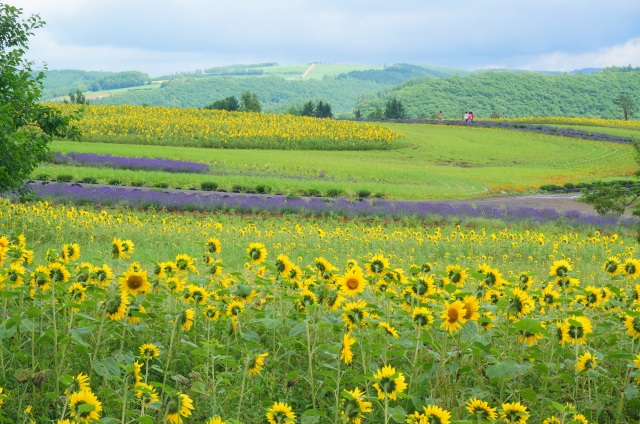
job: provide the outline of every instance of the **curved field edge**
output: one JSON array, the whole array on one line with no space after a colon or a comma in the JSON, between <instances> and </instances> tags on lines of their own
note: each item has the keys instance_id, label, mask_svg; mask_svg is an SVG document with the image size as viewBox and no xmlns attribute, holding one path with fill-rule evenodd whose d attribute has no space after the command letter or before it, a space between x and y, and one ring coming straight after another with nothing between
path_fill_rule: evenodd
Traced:
<instances>
[{"instance_id":1,"label":"curved field edge","mask_svg":"<svg viewBox=\"0 0 640 424\"><path fill-rule=\"evenodd\" d=\"M71 174L76 181L88 177L95 177L105 182L116 177L126 183L146 180L148 187L164 181L168 187L197 188L202 181L214 181L229 191L234 185L254 187L261 184L270 186L275 193L303 193L312 188L324 192L333 188L351 197L361 190L383 194L386 199L413 200L470 199L501 194L536 192L541 185L584 182L629 177L635 170L633 148L627 144L590 141L542 134L532 134L509 130L414 124L384 123L386 127L404 132L406 147L385 151L300 151L203 149L187 147L137 146L61 141L54 141L52 148L63 153L76 152L150 157L196 161L210 165L210 175L180 175L148 172L42 165L33 175L45 173L53 177L61 173Z\"/></svg>"}]
</instances>

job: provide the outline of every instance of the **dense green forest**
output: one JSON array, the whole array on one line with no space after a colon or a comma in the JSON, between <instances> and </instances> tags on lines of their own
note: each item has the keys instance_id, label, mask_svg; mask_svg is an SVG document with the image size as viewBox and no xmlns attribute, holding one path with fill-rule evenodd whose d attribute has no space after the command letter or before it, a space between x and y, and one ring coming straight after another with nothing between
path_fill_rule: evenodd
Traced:
<instances>
[{"instance_id":1,"label":"dense green forest","mask_svg":"<svg viewBox=\"0 0 640 424\"><path fill-rule=\"evenodd\" d=\"M145 85L149 80L149 75L137 72L110 73L75 71L46 71L44 101L66 95L70 92L114 88L122 89L90 100L94 104L124 104L178 107L204 107L220 100L250 92L257 94L265 113L285 113L294 107L300 109L307 102L321 100L329 104L335 117L352 117L357 109L363 117L369 116L377 107L383 109L390 99L398 99L402 104L408 118L432 118L441 110L446 119L460 119L465 111L473 111L475 118L537 116L564 116L606 118L622 118L622 112L613 99L622 94L629 95L640 106L640 69L630 67L589 70L585 73L555 73L500 70L475 72L401 64L386 66L382 69L358 70L314 79L286 78L265 73L250 74L255 69L279 68L274 62L254 65L238 65L209 69L196 75L180 74L165 77L161 84Z\"/></svg>"},{"instance_id":2,"label":"dense green forest","mask_svg":"<svg viewBox=\"0 0 640 424\"><path fill-rule=\"evenodd\" d=\"M429 78L413 79L396 86L392 89L376 93L360 100L357 106L365 116L374 111L376 106L383 108L388 99L396 98L402 102L409 118L430 118L442 111L445 119L461 119L465 111L472 111L476 118L493 117L560 116L623 119L622 110L614 103L614 99L621 94L628 94L640 105L640 70L623 68L606 68L602 71L590 74L574 74L548 75L532 72L489 71L474 73L464 77L456 76L445 78Z\"/></svg>"}]
</instances>

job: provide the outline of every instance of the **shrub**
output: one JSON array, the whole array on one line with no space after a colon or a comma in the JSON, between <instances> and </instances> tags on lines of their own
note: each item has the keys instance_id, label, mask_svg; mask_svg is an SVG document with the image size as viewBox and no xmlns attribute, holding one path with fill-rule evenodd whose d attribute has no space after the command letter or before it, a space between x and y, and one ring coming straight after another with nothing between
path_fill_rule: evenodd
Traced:
<instances>
[{"instance_id":1,"label":"shrub","mask_svg":"<svg viewBox=\"0 0 640 424\"><path fill-rule=\"evenodd\" d=\"M374 195L375 198L379 199L383 199L385 196L386 195L382 192L376 192Z\"/></svg>"},{"instance_id":2,"label":"shrub","mask_svg":"<svg viewBox=\"0 0 640 424\"><path fill-rule=\"evenodd\" d=\"M273 189L269 186L260 184L262 185L257 185L255 189L256 192L262 194L270 193L272 190Z\"/></svg>"},{"instance_id":3,"label":"shrub","mask_svg":"<svg viewBox=\"0 0 640 424\"><path fill-rule=\"evenodd\" d=\"M153 186L156 188L159 188L164 189L168 188L168 184L166 183L164 183L160 182L162 183L157 183Z\"/></svg>"},{"instance_id":4,"label":"shrub","mask_svg":"<svg viewBox=\"0 0 640 424\"><path fill-rule=\"evenodd\" d=\"M132 183L131 181L131 186L136 187L140 187L144 186L144 182L140 181L133 181Z\"/></svg>"},{"instance_id":5,"label":"shrub","mask_svg":"<svg viewBox=\"0 0 640 424\"><path fill-rule=\"evenodd\" d=\"M73 176L69 174L61 174L57 176L56 181L61 182L70 182L73 180Z\"/></svg>"},{"instance_id":6,"label":"shrub","mask_svg":"<svg viewBox=\"0 0 640 424\"><path fill-rule=\"evenodd\" d=\"M338 197L342 194L342 190L333 188L329 189L327 189L326 194L327 197Z\"/></svg>"},{"instance_id":7,"label":"shrub","mask_svg":"<svg viewBox=\"0 0 640 424\"><path fill-rule=\"evenodd\" d=\"M358 190L356 194L357 194L357 197L362 198L366 198L370 196L371 194L372 193L368 190Z\"/></svg>"},{"instance_id":8,"label":"shrub","mask_svg":"<svg viewBox=\"0 0 640 424\"><path fill-rule=\"evenodd\" d=\"M572 183L565 183L564 186L565 189L571 190L575 189L575 185Z\"/></svg>"},{"instance_id":9,"label":"shrub","mask_svg":"<svg viewBox=\"0 0 640 424\"><path fill-rule=\"evenodd\" d=\"M306 195L311 196L319 197L321 194L320 190L313 188L309 188L311 189L307 189L305 193Z\"/></svg>"},{"instance_id":10,"label":"shrub","mask_svg":"<svg viewBox=\"0 0 640 424\"><path fill-rule=\"evenodd\" d=\"M118 179L110 179L108 182L109 185L115 185L117 186L122 185L122 181Z\"/></svg>"},{"instance_id":11,"label":"shrub","mask_svg":"<svg viewBox=\"0 0 640 424\"><path fill-rule=\"evenodd\" d=\"M39 174L35 176L35 179L40 180L49 181L51 180L51 176L48 174Z\"/></svg>"},{"instance_id":12,"label":"shrub","mask_svg":"<svg viewBox=\"0 0 640 424\"><path fill-rule=\"evenodd\" d=\"M238 193L246 191L246 189L244 186L235 184L237 185L235 185L232 186L232 190L231 191L235 193Z\"/></svg>"},{"instance_id":13,"label":"shrub","mask_svg":"<svg viewBox=\"0 0 640 424\"><path fill-rule=\"evenodd\" d=\"M81 183L90 184L97 184L98 182L96 178L92 177L86 177L78 181Z\"/></svg>"},{"instance_id":14,"label":"shrub","mask_svg":"<svg viewBox=\"0 0 640 424\"><path fill-rule=\"evenodd\" d=\"M211 182L202 182L201 185L201 189L205 191L215 191L218 187L218 183L209 181Z\"/></svg>"}]
</instances>

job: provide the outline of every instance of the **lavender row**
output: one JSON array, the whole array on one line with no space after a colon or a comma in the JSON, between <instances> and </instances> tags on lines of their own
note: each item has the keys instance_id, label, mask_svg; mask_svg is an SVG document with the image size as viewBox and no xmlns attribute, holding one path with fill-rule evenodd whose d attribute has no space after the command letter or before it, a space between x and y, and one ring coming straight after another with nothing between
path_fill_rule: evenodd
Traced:
<instances>
[{"instance_id":1,"label":"lavender row","mask_svg":"<svg viewBox=\"0 0 640 424\"><path fill-rule=\"evenodd\" d=\"M578 211L569 211L563 214L551 209L544 209L513 207L502 208L472 205L467 203L391 201L385 200L364 200L358 201L342 198L333 199L319 198L290 198L278 195L255 195L211 192L206 194L186 191L158 190L112 186L83 186L77 183L73 184L49 183L51 184L30 184L29 188L34 192L36 198L65 202L98 204L115 206L120 205L136 208L148 208L152 207L170 210L187 210L202 211L225 210L311 213L320 215L330 213L348 217L359 216L417 217L427 218L440 217L479 218L498 219L506 221L528 221L532 223L547 223L561 220L569 223L588 224L598 227L636 224L636 218L622 218L583 214Z\"/></svg>"},{"instance_id":2,"label":"lavender row","mask_svg":"<svg viewBox=\"0 0 640 424\"><path fill-rule=\"evenodd\" d=\"M387 122L414 123L446 125L469 126L490 128L515 130L554 135L600 141L628 144L632 143L632 139L627 137L620 137L614 136L604 133L592 132L571 128L561 128L554 126L539 124L529 124L514 122L480 121L474 121L473 123L457 120L446 120L416 119L394 119Z\"/></svg>"},{"instance_id":3,"label":"lavender row","mask_svg":"<svg viewBox=\"0 0 640 424\"><path fill-rule=\"evenodd\" d=\"M66 154L56 152L51 162L62 164L67 164L91 166L100 166L123 169L146 170L160 171L178 173L199 173L203 174L209 172L209 166L205 164L193 162L174 160L169 159L126 157L88 153L79 153L73 152Z\"/></svg>"}]
</instances>

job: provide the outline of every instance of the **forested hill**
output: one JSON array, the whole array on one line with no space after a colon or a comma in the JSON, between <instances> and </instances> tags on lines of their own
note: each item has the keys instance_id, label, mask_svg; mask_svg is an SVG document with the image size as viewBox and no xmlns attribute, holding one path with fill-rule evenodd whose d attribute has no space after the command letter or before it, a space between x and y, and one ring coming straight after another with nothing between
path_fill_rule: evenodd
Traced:
<instances>
[{"instance_id":1,"label":"forested hill","mask_svg":"<svg viewBox=\"0 0 640 424\"><path fill-rule=\"evenodd\" d=\"M632 97L636 103L640 105L640 70L636 69L630 71L623 68L606 68L599 72L588 74L545 75L532 72L519 73L504 71L489 71L474 73L464 77L456 76L445 78L430 78L412 79L394 87L363 99L356 105L366 117L379 106L383 109L387 100L396 98L402 102L409 118L429 118L442 111L445 118L460 119L465 111L472 111L477 118L488 117L562 116L622 119L622 110L613 102L617 96L624 94Z\"/></svg>"}]
</instances>

